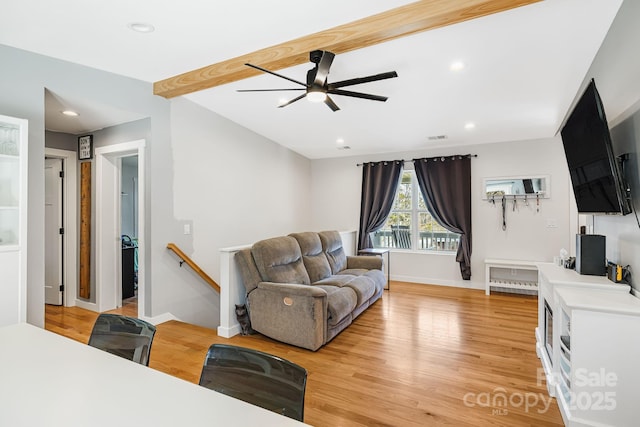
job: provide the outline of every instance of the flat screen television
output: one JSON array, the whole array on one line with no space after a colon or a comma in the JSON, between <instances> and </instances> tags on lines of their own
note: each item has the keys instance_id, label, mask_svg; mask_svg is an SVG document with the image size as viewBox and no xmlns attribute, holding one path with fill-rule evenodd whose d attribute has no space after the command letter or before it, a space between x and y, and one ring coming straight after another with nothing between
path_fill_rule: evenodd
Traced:
<instances>
[{"instance_id":1,"label":"flat screen television","mask_svg":"<svg viewBox=\"0 0 640 427\"><path fill-rule=\"evenodd\" d=\"M618 163L613 153L610 134L602 102L593 79L592 79L571 113L561 131L561 135L577 205L578 212L593 214L616 214L625 215L631 212L630 204Z\"/></svg>"}]
</instances>

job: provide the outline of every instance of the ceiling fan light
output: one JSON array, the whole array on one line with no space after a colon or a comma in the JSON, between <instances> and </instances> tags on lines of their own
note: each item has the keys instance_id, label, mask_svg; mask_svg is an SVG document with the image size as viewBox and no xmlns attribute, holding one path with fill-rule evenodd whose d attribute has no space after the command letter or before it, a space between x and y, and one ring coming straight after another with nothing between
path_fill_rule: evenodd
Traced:
<instances>
[{"instance_id":1,"label":"ceiling fan light","mask_svg":"<svg viewBox=\"0 0 640 427\"><path fill-rule=\"evenodd\" d=\"M316 103L323 102L326 100L326 93L321 91L309 91L306 96L306 97L308 101Z\"/></svg>"}]
</instances>

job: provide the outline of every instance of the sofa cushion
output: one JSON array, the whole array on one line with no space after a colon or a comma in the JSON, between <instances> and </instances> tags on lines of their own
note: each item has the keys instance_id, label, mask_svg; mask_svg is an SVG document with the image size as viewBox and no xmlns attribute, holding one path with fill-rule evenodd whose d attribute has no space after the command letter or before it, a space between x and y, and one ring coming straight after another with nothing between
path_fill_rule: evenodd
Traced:
<instances>
[{"instance_id":1,"label":"sofa cushion","mask_svg":"<svg viewBox=\"0 0 640 427\"><path fill-rule=\"evenodd\" d=\"M264 240L254 243L251 250L255 263L263 281L267 281L279 283L310 284L310 280L303 263L300 248L297 242L293 237L287 236L282 236Z\"/></svg>"},{"instance_id":2,"label":"sofa cushion","mask_svg":"<svg viewBox=\"0 0 640 427\"><path fill-rule=\"evenodd\" d=\"M357 268L358 269L354 268L350 269L346 269L339 272L339 274L343 275L347 275L360 276L366 274L369 270Z\"/></svg>"},{"instance_id":3,"label":"sofa cushion","mask_svg":"<svg viewBox=\"0 0 640 427\"><path fill-rule=\"evenodd\" d=\"M342 287L346 285L349 281L353 280L354 276L352 275L332 275L326 278L312 283L312 285L317 286L333 286Z\"/></svg>"},{"instance_id":4,"label":"sofa cushion","mask_svg":"<svg viewBox=\"0 0 640 427\"><path fill-rule=\"evenodd\" d=\"M353 277L350 281L346 283L345 287L353 289L356 294L357 298L356 306L358 307L367 302L377 291L375 282L370 278L364 275L362 276Z\"/></svg>"},{"instance_id":5,"label":"sofa cushion","mask_svg":"<svg viewBox=\"0 0 640 427\"><path fill-rule=\"evenodd\" d=\"M328 314L327 325L330 328L338 324L346 318L351 316L352 311L357 307L357 296L353 289L346 287L341 287L321 285L317 286L323 289L327 292Z\"/></svg>"},{"instance_id":6,"label":"sofa cushion","mask_svg":"<svg viewBox=\"0 0 640 427\"><path fill-rule=\"evenodd\" d=\"M300 247L303 262L309 276L311 283L313 283L331 276L331 268L322 247L322 243L318 234L314 232L304 232L302 233L293 233L289 235L296 239Z\"/></svg>"},{"instance_id":7,"label":"sofa cushion","mask_svg":"<svg viewBox=\"0 0 640 427\"><path fill-rule=\"evenodd\" d=\"M370 278L374 282L376 290L375 294L382 291L387 284L387 278L384 273L380 270L371 270L366 272L363 276Z\"/></svg>"},{"instance_id":8,"label":"sofa cushion","mask_svg":"<svg viewBox=\"0 0 640 427\"><path fill-rule=\"evenodd\" d=\"M346 269L339 272L339 276L344 276L351 277L356 276L356 277L360 276L369 277L373 281L376 286L377 290L383 289L386 284L387 280L383 272L383 271L375 269L371 270L359 269Z\"/></svg>"},{"instance_id":9,"label":"sofa cushion","mask_svg":"<svg viewBox=\"0 0 640 427\"><path fill-rule=\"evenodd\" d=\"M321 240L324 251L331 267L332 273L335 274L345 269L347 262L346 255L344 251L341 237L338 231L323 231L318 233Z\"/></svg>"},{"instance_id":10,"label":"sofa cushion","mask_svg":"<svg viewBox=\"0 0 640 427\"><path fill-rule=\"evenodd\" d=\"M357 297L356 307L358 307L368 300L379 291L376 283L374 277L369 277L365 274L360 276L348 275L333 275L327 278L311 284L324 288L328 286L347 287L353 289Z\"/></svg>"}]
</instances>

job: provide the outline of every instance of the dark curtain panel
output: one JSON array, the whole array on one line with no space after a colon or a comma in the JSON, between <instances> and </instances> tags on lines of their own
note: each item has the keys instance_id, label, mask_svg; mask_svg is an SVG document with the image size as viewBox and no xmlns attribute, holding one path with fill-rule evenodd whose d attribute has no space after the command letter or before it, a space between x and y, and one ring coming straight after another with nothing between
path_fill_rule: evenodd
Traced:
<instances>
[{"instance_id":1,"label":"dark curtain panel","mask_svg":"<svg viewBox=\"0 0 640 427\"><path fill-rule=\"evenodd\" d=\"M429 211L438 222L448 230L461 235L456 258L460 265L461 275L464 280L470 280L471 274L470 262L472 246L471 215L471 160L469 155L431 158L414 159L414 166L419 186Z\"/></svg>"},{"instance_id":2,"label":"dark curtain panel","mask_svg":"<svg viewBox=\"0 0 640 427\"><path fill-rule=\"evenodd\" d=\"M363 174L361 198L361 207L359 233L358 245L358 249L372 248L373 244L370 234L380 229L384 224L391 211L403 165L403 161L385 161L387 162L363 163Z\"/></svg>"}]
</instances>

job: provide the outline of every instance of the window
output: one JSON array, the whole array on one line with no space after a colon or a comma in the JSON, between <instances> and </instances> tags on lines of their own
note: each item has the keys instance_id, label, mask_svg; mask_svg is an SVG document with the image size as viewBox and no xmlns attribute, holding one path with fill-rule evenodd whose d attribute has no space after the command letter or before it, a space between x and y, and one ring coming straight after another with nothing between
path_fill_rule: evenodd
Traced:
<instances>
[{"instance_id":1,"label":"window","mask_svg":"<svg viewBox=\"0 0 640 427\"><path fill-rule=\"evenodd\" d=\"M402 174L398 187L391 213L383 227L372 235L374 247L379 248L389 248L424 251L457 251L460 235L449 231L436 222L427 209L425 202L420 191L414 170L405 170Z\"/></svg>"}]
</instances>

